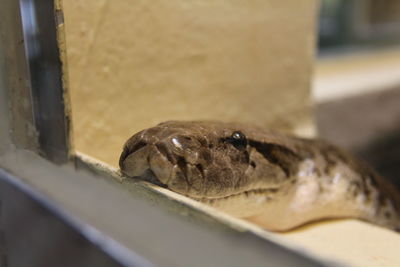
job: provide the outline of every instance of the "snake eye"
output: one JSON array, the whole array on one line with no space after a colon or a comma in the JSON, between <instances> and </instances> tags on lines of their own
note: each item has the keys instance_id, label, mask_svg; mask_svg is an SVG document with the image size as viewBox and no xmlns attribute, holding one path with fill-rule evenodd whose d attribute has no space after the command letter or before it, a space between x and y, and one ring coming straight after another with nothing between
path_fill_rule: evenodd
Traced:
<instances>
[{"instance_id":1,"label":"snake eye","mask_svg":"<svg viewBox=\"0 0 400 267\"><path fill-rule=\"evenodd\" d=\"M239 131L235 131L231 136L229 139L229 141L236 149L241 150L245 150L248 142L246 137L243 133Z\"/></svg>"}]
</instances>

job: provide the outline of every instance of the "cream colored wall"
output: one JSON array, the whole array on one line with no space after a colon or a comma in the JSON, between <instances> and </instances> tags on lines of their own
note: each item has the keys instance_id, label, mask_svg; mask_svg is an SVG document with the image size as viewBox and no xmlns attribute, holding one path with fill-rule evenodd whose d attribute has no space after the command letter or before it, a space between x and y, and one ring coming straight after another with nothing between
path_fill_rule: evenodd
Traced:
<instances>
[{"instance_id":1,"label":"cream colored wall","mask_svg":"<svg viewBox=\"0 0 400 267\"><path fill-rule=\"evenodd\" d=\"M245 0L200 0L196 1L178 0L138 0L134 1L120 0L63 0L65 23L73 124L76 150L88 154L115 166L124 141L135 132L165 120L217 119L227 121L242 121L312 135L313 129L309 98L315 37L316 1L304 1Z\"/></svg>"}]
</instances>

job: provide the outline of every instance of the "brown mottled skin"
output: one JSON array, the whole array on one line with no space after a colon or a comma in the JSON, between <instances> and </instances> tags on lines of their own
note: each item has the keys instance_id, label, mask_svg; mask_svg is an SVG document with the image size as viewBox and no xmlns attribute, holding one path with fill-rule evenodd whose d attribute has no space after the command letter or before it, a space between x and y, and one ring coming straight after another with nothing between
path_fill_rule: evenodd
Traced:
<instances>
[{"instance_id":1,"label":"brown mottled skin","mask_svg":"<svg viewBox=\"0 0 400 267\"><path fill-rule=\"evenodd\" d=\"M396 189L362 163L341 150L322 141L297 138L279 134L243 124L215 122L196 122L170 121L142 131L132 136L125 144L119 163L122 173L130 177L138 177L217 208L236 216L246 219L273 231L285 231L313 221L336 218L356 218L399 231L400 227L400 195Z\"/></svg>"}]
</instances>

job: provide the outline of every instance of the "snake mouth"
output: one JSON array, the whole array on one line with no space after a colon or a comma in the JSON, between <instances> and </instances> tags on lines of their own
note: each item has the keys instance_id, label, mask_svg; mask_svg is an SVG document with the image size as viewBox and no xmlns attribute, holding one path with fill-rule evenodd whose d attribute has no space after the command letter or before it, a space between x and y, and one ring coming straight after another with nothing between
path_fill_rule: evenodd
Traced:
<instances>
[{"instance_id":1,"label":"snake mouth","mask_svg":"<svg viewBox=\"0 0 400 267\"><path fill-rule=\"evenodd\" d=\"M173 146L165 140L152 141L136 139L125 146L119 160L120 169L123 174L129 177L133 177L170 190L201 202L221 199L225 199L241 195L245 196L266 192L271 192L275 190L261 185L248 185L241 187L233 179L220 179L217 172L211 172L203 165L211 161L211 157L204 159L203 155L197 152L191 154L186 151Z\"/></svg>"},{"instance_id":2,"label":"snake mouth","mask_svg":"<svg viewBox=\"0 0 400 267\"><path fill-rule=\"evenodd\" d=\"M239 191L229 187L224 189L222 183L211 182L206 179L206 174L201 164L192 164L184 157L170 152L163 143L158 143L150 145L143 142L137 144L130 149L125 151L121 156L121 171L129 177L133 177L170 190L177 193L198 201L203 202L234 197L241 195L247 196L269 192L273 192L277 190L273 188L262 188ZM237 191L229 193L227 191Z\"/></svg>"},{"instance_id":3,"label":"snake mouth","mask_svg":"<svg viewBox=\"0 0 400 267\"><path fill-rule=\"evenodd\" d=\"M135 178L139 180L148 182L155 185L168 189L168 185L162 182L161 181L154 173L151 169L147 169L142 175L134 177Z\"/></svg>"},{"instance_id":4,"label":"snake mouth","mask_svg":"<svg viewBox=\"0 0 400 267\"><path fill-rule=\"evenodd\" d=\"M275 194L279 192L279 188L266 188L262 189L252 189L239 192L231 194L226 196L200 197L195 197L187 195L187 197L191 198L200 202L212 202L220 200L225 200L231 198L239 197L242 196L249 197L253 195L262 195L269 196Z\"/></svg>"}]
</instances>

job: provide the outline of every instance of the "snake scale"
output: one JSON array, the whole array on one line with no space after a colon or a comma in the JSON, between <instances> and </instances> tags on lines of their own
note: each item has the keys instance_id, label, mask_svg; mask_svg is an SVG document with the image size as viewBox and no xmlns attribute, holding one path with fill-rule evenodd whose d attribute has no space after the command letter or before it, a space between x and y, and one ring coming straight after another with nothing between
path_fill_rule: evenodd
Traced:
<instances>
[{"instance_id":1,"label":"snake scale","mask_svg":"<svg viewBox=\"0 0 400 267\"><path fill-rule=\"evenodd\" d=\"M400 230L400 195L394 187L363 163L340 149L321 140L305 139L285 135L243 124L233 123L190 121L168 121L133 135L125 144L119 162L121 172L128 177L138 177L214 207L235 216L246 219L272 231L286 231L314 221L339 218L355 218L398 231Z\"/></svg>"}]
</instances>

